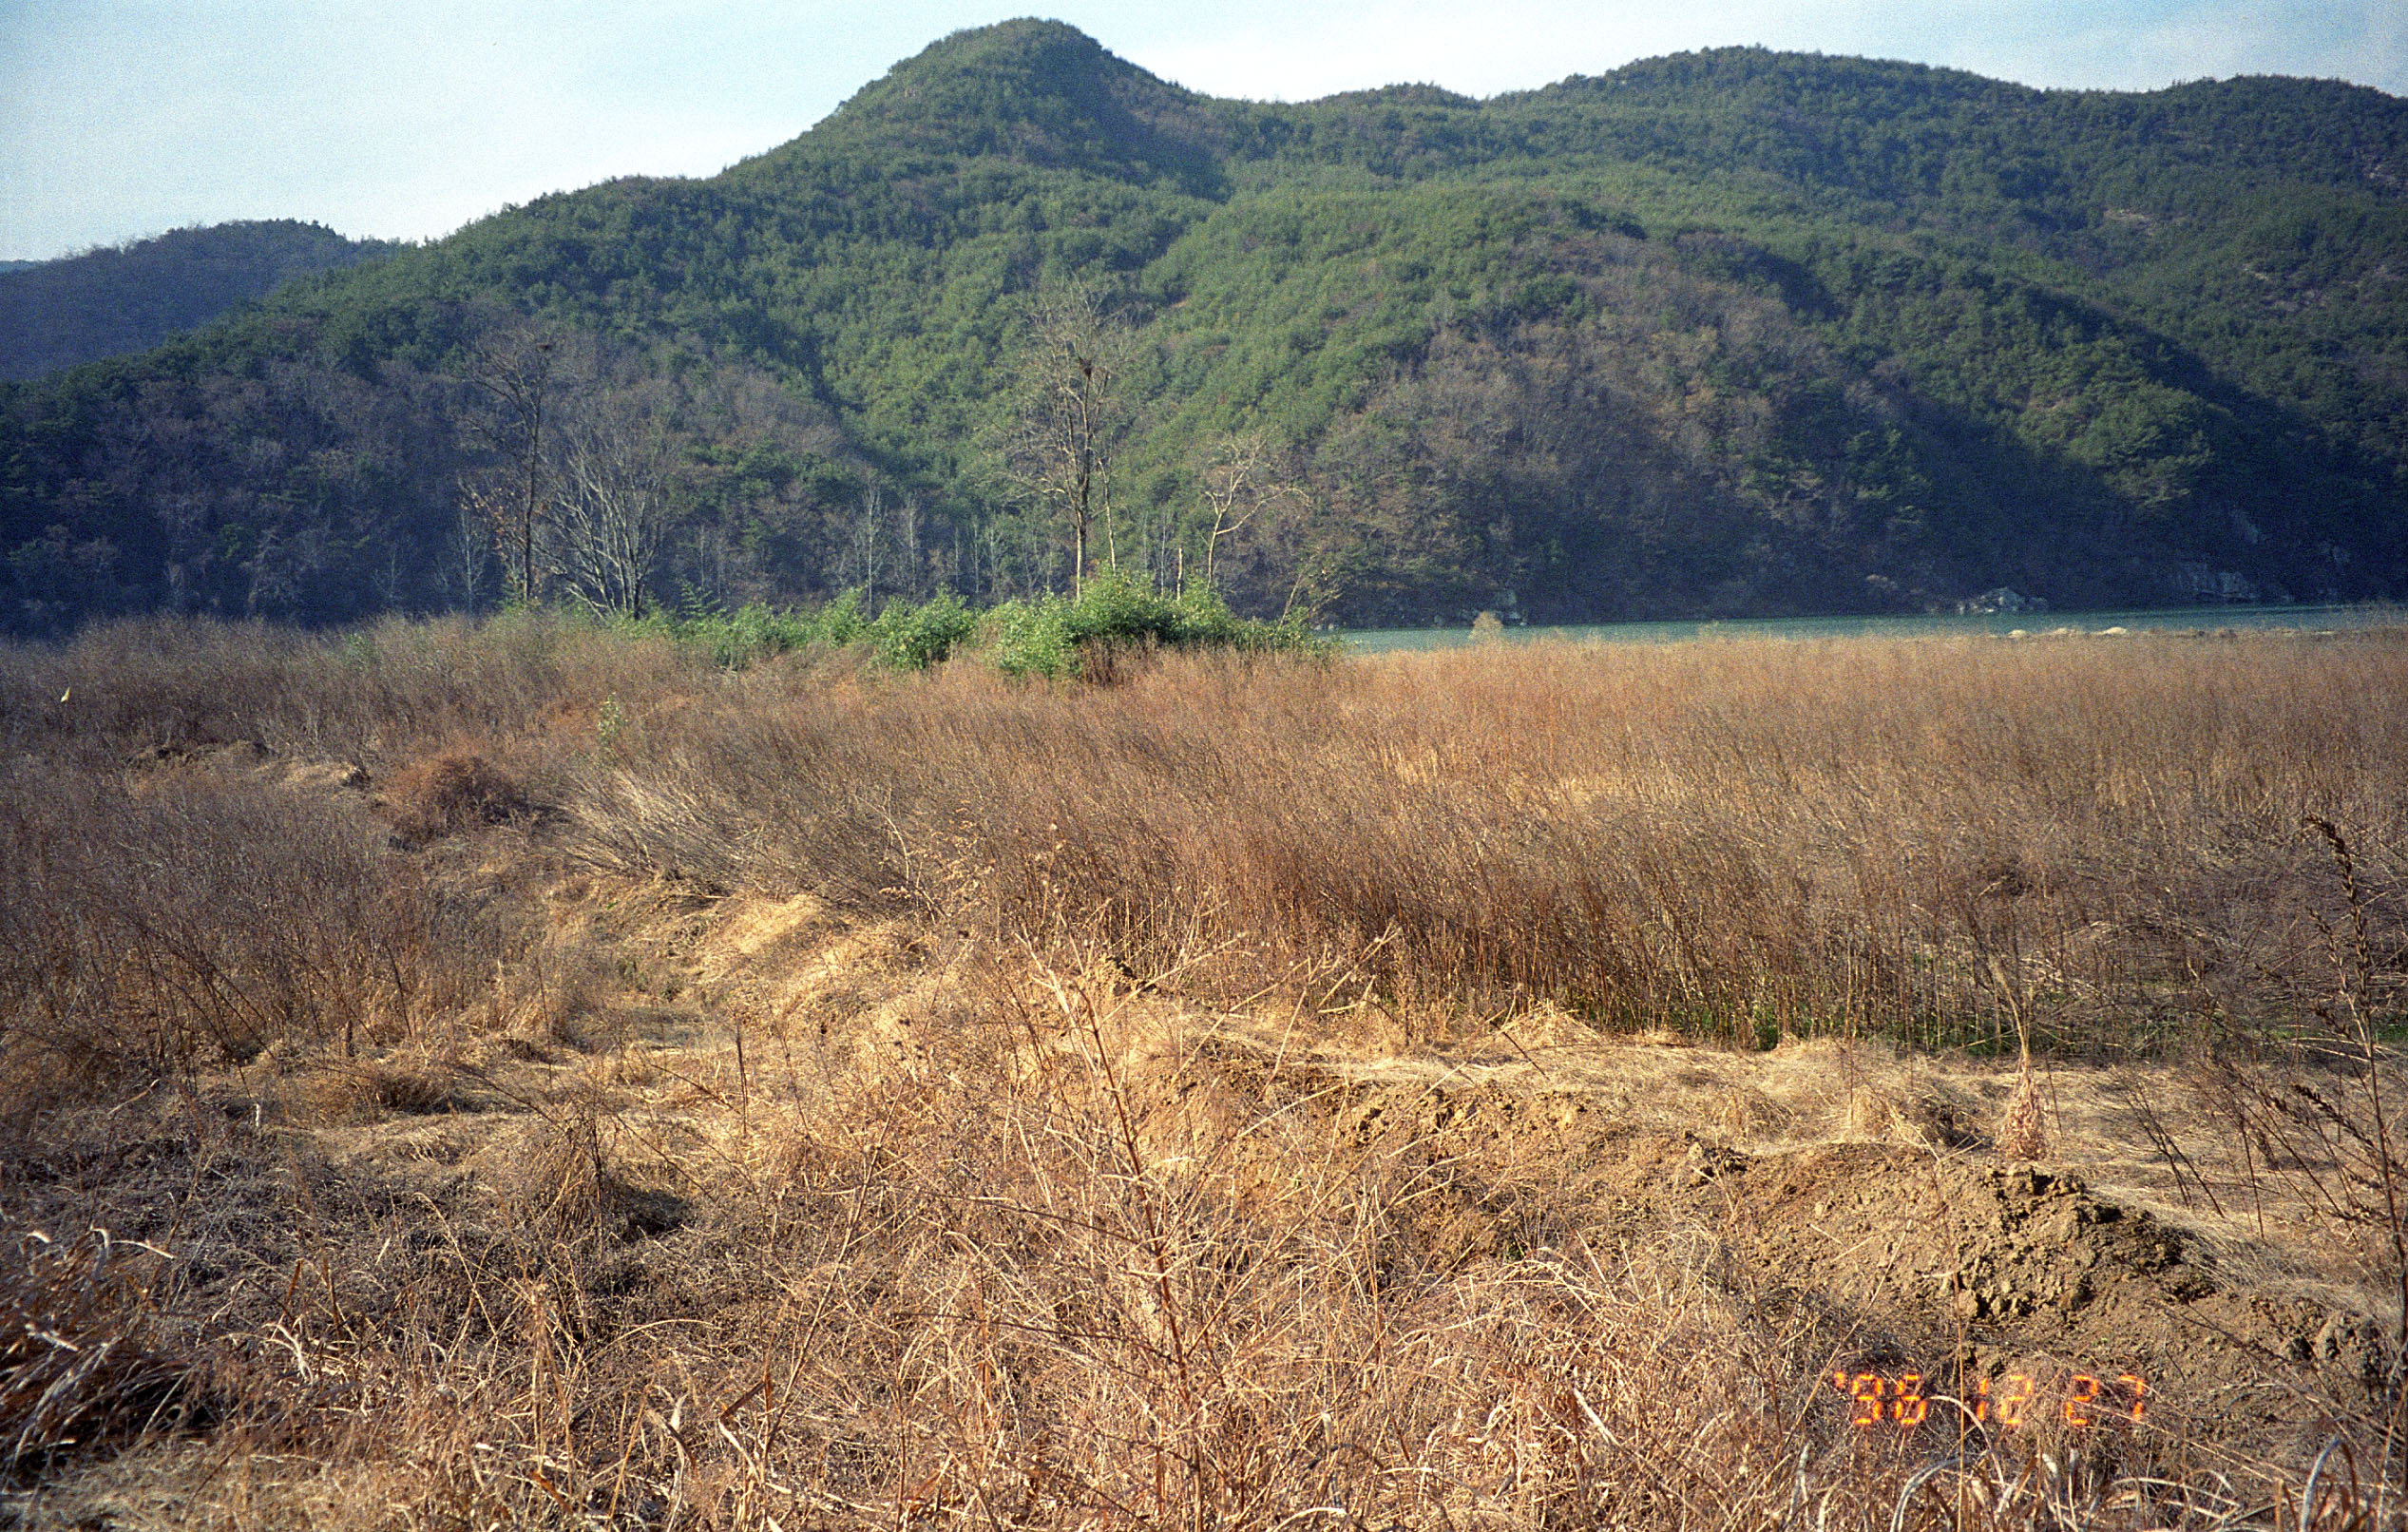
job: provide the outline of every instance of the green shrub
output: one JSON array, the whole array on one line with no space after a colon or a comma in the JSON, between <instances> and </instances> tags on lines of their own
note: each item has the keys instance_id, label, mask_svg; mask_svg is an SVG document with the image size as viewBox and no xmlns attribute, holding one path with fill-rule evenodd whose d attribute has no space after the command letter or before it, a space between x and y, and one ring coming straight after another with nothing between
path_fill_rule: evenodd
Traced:
<instances>
[{"instance_id":1,"label":"green shrub","mask_svg":"<svg viewBox=\"0 0 2408 1532\"><path fill-rule=\"evenodd\" d=\"M1076 601L1054 596L1001 603L987 614L981 640L984 657L1009 674L1061 678L1086 672L1081 654L1125 647L1225 648L1306 655L1333 653L1335 642L1314 634L1300 621L1265 622L1240 618L1231 612L1216 591L1200 587L1172 599L1151 591L1127 577L1115 575L1092 579Z\"/></svg>"},{"instance_id":2,"label":"green shrub","mask_svg":"<svg viewBox=\"0 0 2408 1532\"><path fill-rule=\"evenodd\" d=\"M1090 580L1065 614L1066 630L1073 643L1134 644L1148 642L1177 642L1180 625L1174 602L1146 589L1125 576L1111 575Z\"/></svg>"},{"instance_id":3,"label":"green shrub","mask_svg":"<svg viewBox=\"0 0 2408 1532\"><path fill-rule=\"evenodd\" d=\"M881 662L894 669L923 670L970 647L1006 674L1063 679L1080 673L1081 649L1130 647L1232 647L1256 651L1310 654L1329 652L1330 642L1295 622L1267 622L1236 617L1214 591L1201 588L1172 598L1156 593L1127 576L1092 579L1076 601L1054 595L1008 601L979 614L949 590L917 603L890 599L873 618L864 614L865 593L851 589L812 611L774 612L755 603L731 614L711 611L613 624L621 631L660 632L707 650L719 666L736 670L773 656L815 645L837 649L866 643Z\"/></svg>"},{"instance_id":4,"label":"green shrub","mask_svg":"<svg viewBox=\"0 0 2408 1532\"><path fill-rule=\"evenodd\" d=\"M897 669L924 669L946 659L974 633L978 621L957 594L947 590L917 605L890 601L867 630L882 661Z\"/></svg>"},{"instance_id":5,"label":"green shrub","mask_svg":"<svg viewBox=\"0 0 2408 1532\"><path fill-rule=\"evenodd\" d=\"M682 642L707 649L716 664L728 669L740 669L767 658L819 643L842 644L856 640L863 625L858 609L858 593L850 592L827 606L812 612L776 612L755 602L731 613L702 610L673 621L657 617L619 625L629 630L659 629Z\"/></svg>"},{"instance_id":6,"label":"green shrub","mask_svg":"<svg viewBox=\"0 0 2408 1532\"><path fill-rule=\"evenodd\" d=\"M862 611L864 593L858 586L845 591L809 615L803 622L810 641L834 647L842 647L864 640L870 625Z\"/></svg>"},{"instance_id":7,"label":"green shrub","mask_svg":"<svg viewBox=\"0 0 2408 1532\"><path fill-rule=\"evenodd\" d=\"M1077 643L1071 633L1069 619L1072 603L1060 596L1048 595L1027 600L1008 601L989 609L980 625L979 646L984 660L1014 678L1036 675L1059 680L1077 674Z\"/></svg>"}]
</instances>

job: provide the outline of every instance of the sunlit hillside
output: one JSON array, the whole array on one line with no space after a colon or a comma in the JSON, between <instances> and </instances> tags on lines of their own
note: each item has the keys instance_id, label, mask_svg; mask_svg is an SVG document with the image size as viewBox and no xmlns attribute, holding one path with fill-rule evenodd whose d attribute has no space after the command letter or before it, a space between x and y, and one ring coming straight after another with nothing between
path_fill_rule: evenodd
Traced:
<instances>
[{"instance_id":1,"label":"sunlit hillside","mask_svg":"<svg viewBox=\"0 0 2408 1532\"><path fill-rule=\"evenodd\" d=\"M1022 20L943 39L790 143L706 181L630 179L541 199L382 262L309 280L152 354L58 373L0 395L0 599L19 633L151 609L317 621L490 607L506 585L462 488L511 469L488 374L496 352L552 347L567 422L668 445L677 525L649 557L654 586L698 608L956 589L976 603L1070 583L1058 508L1008 471L1048 304L1089 303L1114 350L1094 506L1100 554L1168 587L1207 565L1242 612L1367 623L1464 621L1484 608L1538 620L1941 609L2001 587L2065 605L2396 597L2408 580L2408 331L2396 267L2407 243L2408 108L2392 96L2327 82L2252 78L2137 94L2040 91L1911 65L1730 49L1658 60L1480 102L1415 86L1289 105L1215 101L1149 76L1068 27Z\"/></svg>"}]
</instances>

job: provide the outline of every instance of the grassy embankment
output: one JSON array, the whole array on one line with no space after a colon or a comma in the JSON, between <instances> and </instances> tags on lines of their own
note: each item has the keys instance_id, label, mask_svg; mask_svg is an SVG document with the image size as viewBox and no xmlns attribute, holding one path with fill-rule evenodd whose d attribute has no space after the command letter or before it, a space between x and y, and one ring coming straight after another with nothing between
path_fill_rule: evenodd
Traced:
<instances>
[{"instance_id":1,"label":"grassy embankment","mask_svg":"<svg viewBox=\"0 0 2408 1532\"><path fill-rule=\"evenodd\" d=\"M1733 1266L1737 1222L1597 1166L1661 1153L1612 1122L1463 1136L1450 1116L1364 1106L1417 1061L1532 1081L1520 1101L1569 1101L1592 1029L1732 1046L1823 1069L1831 1129L1710 1048L1656 1082L1713 1142L1885 1136L1960 1179L1991 1161L1980 1090L1942 1080L2017 1044L2127 1091L2108 1128L2150 1143L2169 1217L2313 1223L2324 1273L2377 1317L2397 1272L2396 1077L2302 1050L2316 1038L2377 1052L2398 1017L2399 848L2408 842L2408 640L2393 630L2343 637L1495 649L1366 661L1123 655L1108 686L1016 681L974 661L908 675L818 649L727 672L699 645L524 618L487 626L389 624L336 642L257 629L138 624L2 660L0 1017L10 1209L21 1338L0 1361L0 1413L33 1519L109 1502L163 1524L2035 1524L2058 1514L2131 1526L2302 1516L2309 1459L2338 1438L2308 1519L2351 1525L2398 1463L2397 1387L2304 1367L2262 1419L2196 1398L2115 1439L1996 1433L1943 1450L1846 1428L1832 1363L1948 1342L1961 1381L2023 1341L2014 1308L1947 1310L1788 1290ZM2246 1120L2262 1154L2217 1149Z\"/></svg>"}]
</instances>

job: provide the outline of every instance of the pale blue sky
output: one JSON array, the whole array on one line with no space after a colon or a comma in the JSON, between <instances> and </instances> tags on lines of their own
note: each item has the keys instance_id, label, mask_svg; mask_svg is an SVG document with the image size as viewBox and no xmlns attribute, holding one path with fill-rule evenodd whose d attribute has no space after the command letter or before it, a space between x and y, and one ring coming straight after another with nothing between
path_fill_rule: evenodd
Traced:
<instances>
[{"instance_id":1,"label":"pale blue sky","mask_svg":"<svg viewBox=\"0 0 2408 1532\"><path fill-rule=\"evenodd\" d=\"M2408 94L2408 5L2399 0L2139 0L1872 3L1868 0L1232 0L1215 8L1146 0L1010 7L1006 0L903 0L883 6L785 0L0 0L0 259L42 259L197 222L283 217L316 220L350 235L430 239L510 202L626 173L704 175L793 137L889 67L948 31L1024 13L1058 15L1153 72L1213 94L1289 101L1402 81L1430 81L1481 97L1689 48L1737 44L1907 59L2046 86L2151 89L2182 79L2264 73L2337 77Z\"/></svg>"}]
</instances>

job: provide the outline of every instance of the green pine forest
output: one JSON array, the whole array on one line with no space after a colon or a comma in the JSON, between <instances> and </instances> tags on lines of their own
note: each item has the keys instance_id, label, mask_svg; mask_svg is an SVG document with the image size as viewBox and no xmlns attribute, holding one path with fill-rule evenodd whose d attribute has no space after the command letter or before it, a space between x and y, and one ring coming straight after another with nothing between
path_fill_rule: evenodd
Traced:
<instances>
[{"instance_id":1,"label":"green pine forest","mask_svg":"<svg viewBox=\"0 0 2408 1532\"><path fill-rule=\"evenodd\" d=\"M2339 83L2248 77L2140 94L2039 90L1910 65L1736 48L1672 57L1481 102L1412 85L1290 105L1214 100L1155 79L1062 24L1019 20L942 39L793 141L707 180L631 178L542 199L385 258L296 278L163 344L0 387L0 626L40 637L118 614L169 610L317 622L489 606L528 584L491 511L551 465L495 369L541 361L544 441L643 459L660 524L635 555L653 603L713 610L959 594L974 603L1068 587L1078 553L1061 507L1014 458L1046 373L1048 305L1084 304L1115 360L1097 436L1088 564L1167 591L1211 579L1238 612L1366 625L1463 622L1483 608L1532 622L1940 609L2002 585L2062 606L2401 598L2408 584L2408 102Z\"/></svg>"}]
</instances>

